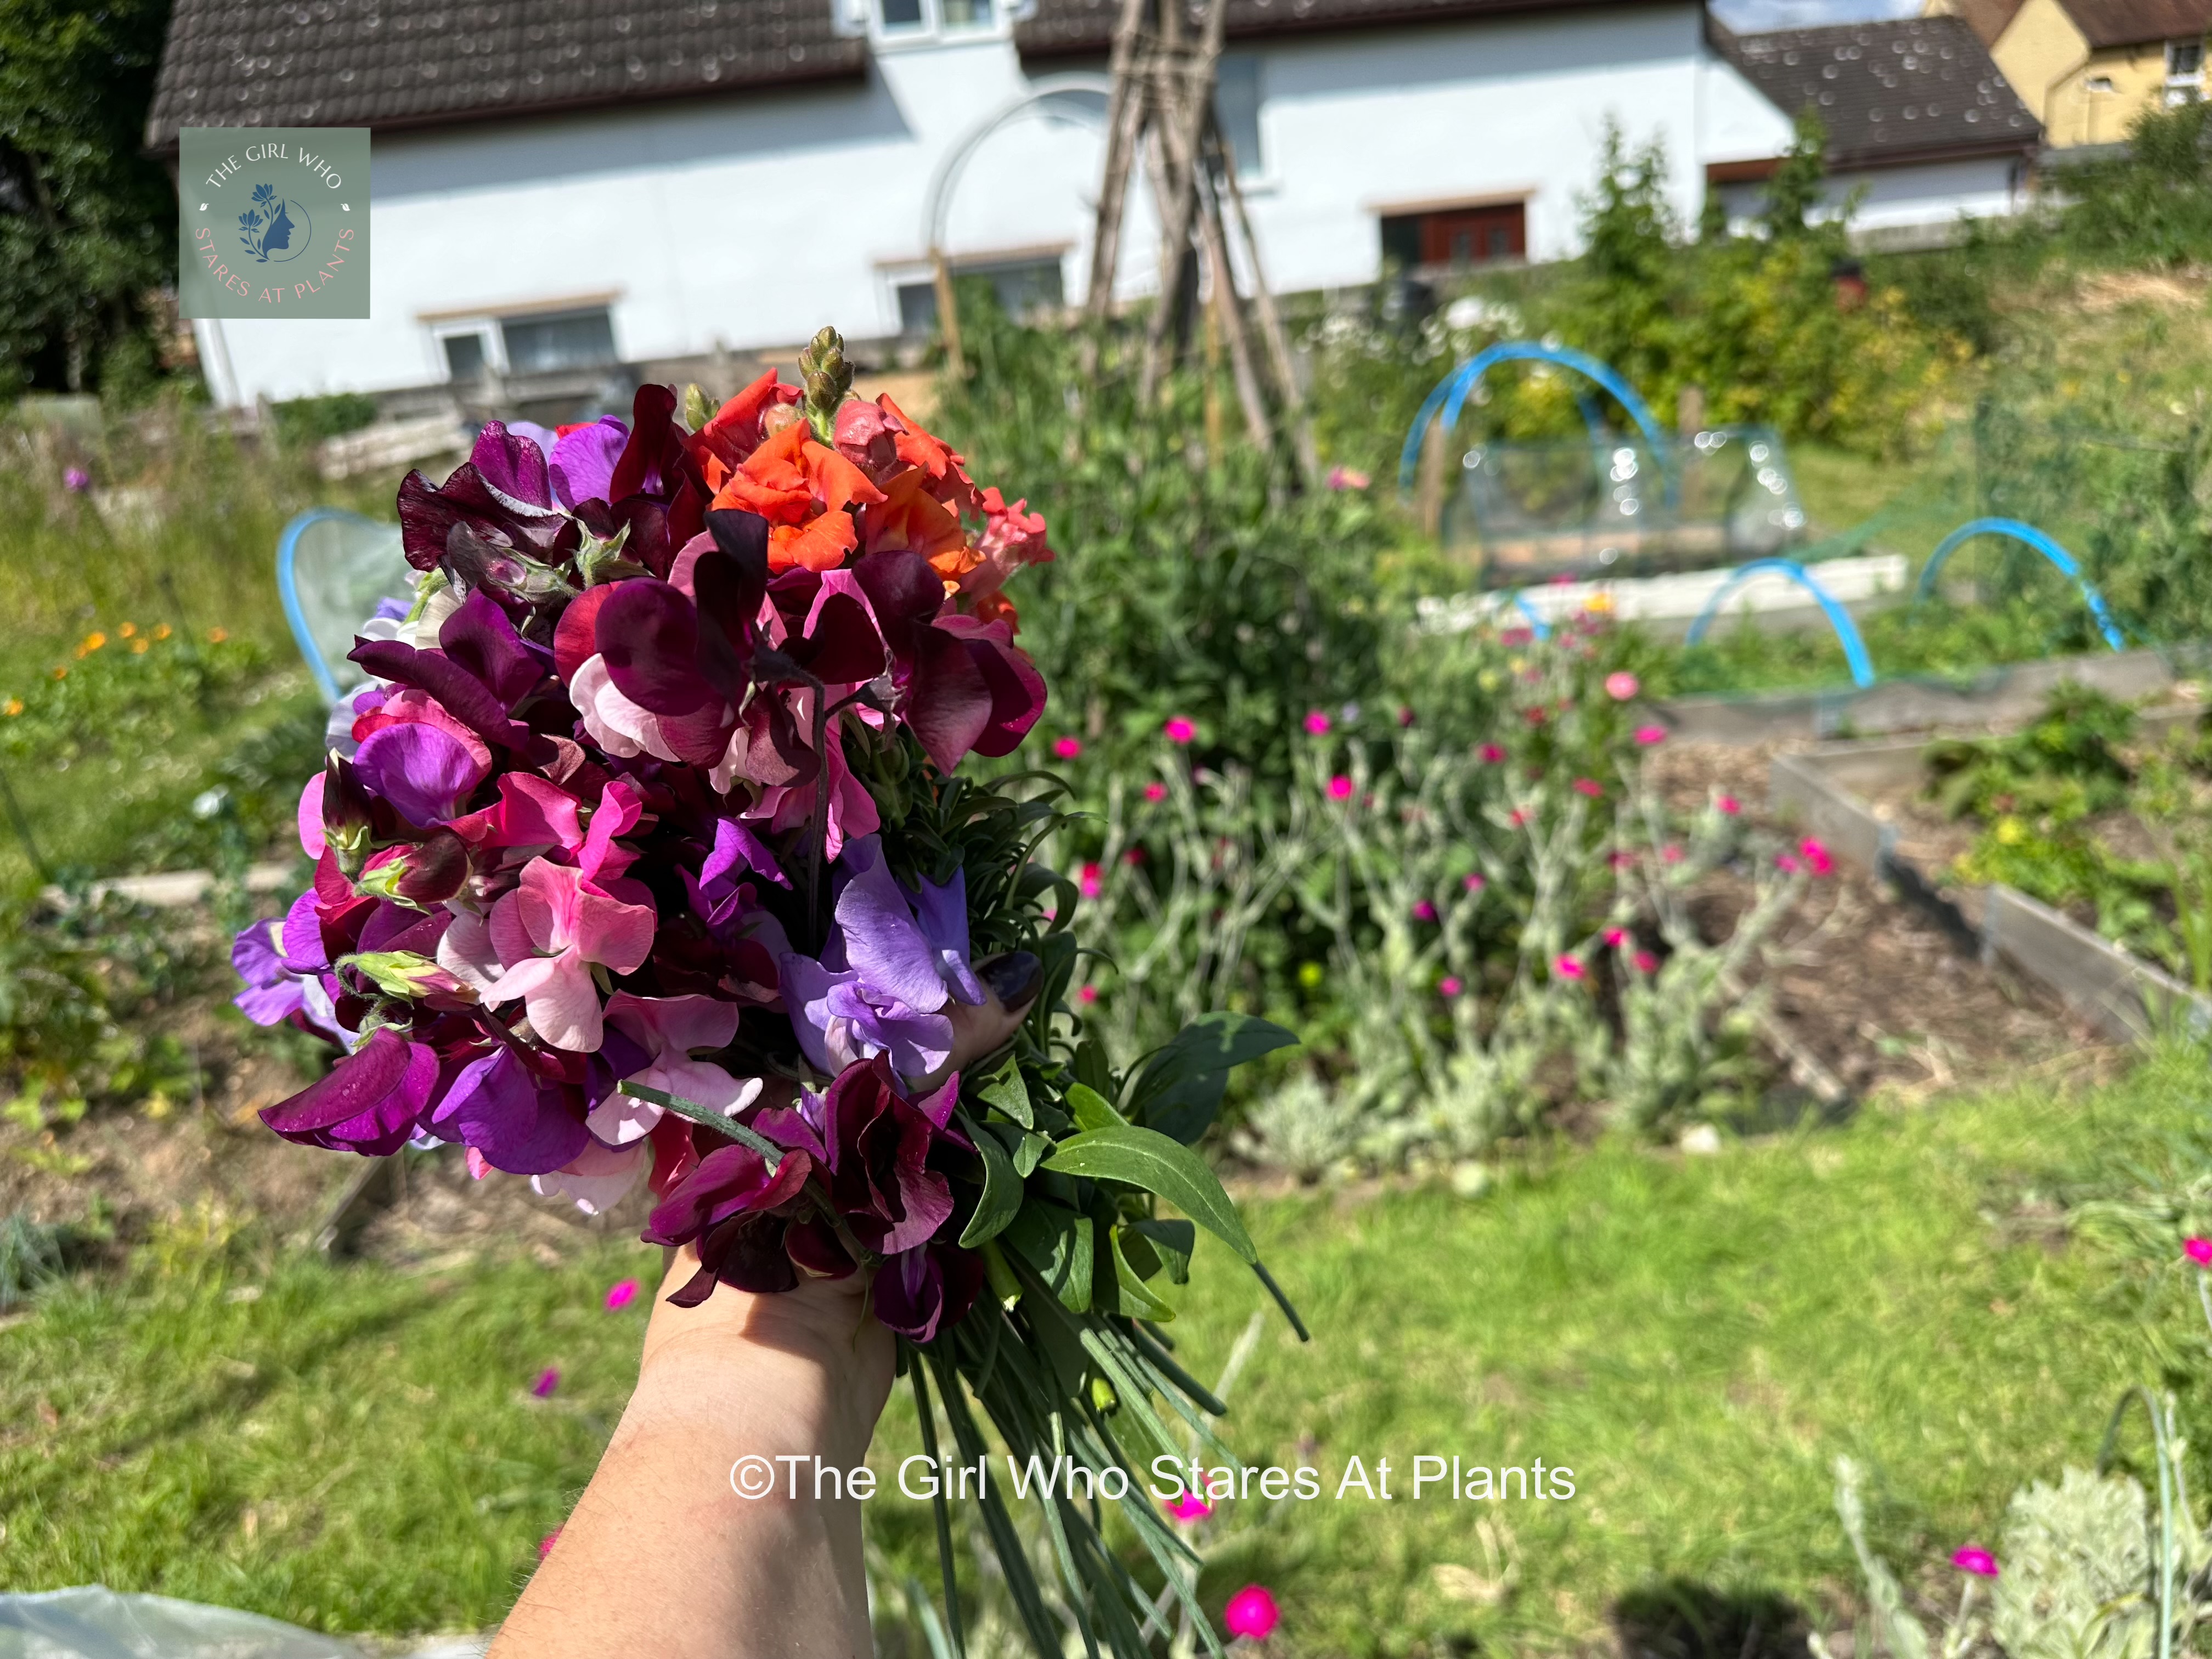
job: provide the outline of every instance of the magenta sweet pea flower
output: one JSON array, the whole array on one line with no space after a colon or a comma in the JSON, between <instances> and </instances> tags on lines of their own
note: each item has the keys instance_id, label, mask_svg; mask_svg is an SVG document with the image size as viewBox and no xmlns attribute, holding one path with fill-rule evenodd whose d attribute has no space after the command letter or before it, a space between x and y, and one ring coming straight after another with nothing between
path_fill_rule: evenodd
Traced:
<instances>
[{"instance_id":1,"label":"magenta sweet pea flower","mask_svg":"<svg viewBox=\"0 0 2212 1659\"><path fill-rule=\"evenodd\" d=\"M1607 676L1603 683L1607 696L1616 702L1625 702L1634 698L1640 690L1640 683L1637 676L1626 671L1616 671Z\"/></svg>"},{"instance_id":2,"label":"magenta sweet pea flower","mask_svg":"<svg viewBox=\"0 0 2212 1659\"><path fill-rule=\"evenodd\" d=\"M295 1096L260 1113L263 1121L283 1138L305 1144L378 1156L395 1152L418 1131L438 1085L440 1066L437 1052L427 1044L410 1041L398 1029L380 1025L324 1077Z\"/></svg>"},{"instance_id":3,"label":"magenta sweet pea flower","mask_svg":"<svg viewBox=\"0 0 2212 1659\"><path fill-rule=\"evenodd\" d=\"M1179 745L1187 745L1194 740L1196 734L1194 724L1186 717L1176 716L1168 719L1164 726L1164 733L1170 743Z\"/></svg>"},{"instance_id":4,"label":"magenta sweet pea flower","mask_svg":"<svg viewBox=\"0 0 2212 1659\"><path fill-rule=\"evenodd\" d=\"M1959 1571L1978 1577L1995 1578L2000 1576L2000 1568L1993 1555L1985 1549L1971 1546L1960 1548L1950 1557L1951 1564Z\"/></svg>"},{"instance_id":5,"label":"magenta sweet pea flower","mask_svg":"<svg viewBox=\"0 0 2212 1659\"><path fill-rule=\"evenodd\" d=\"M1308 733L1316 736L1325 735L1331 730L1332 721L1328 713L1316 709L1309 712L1304 720L1304 727Z\"/></svg>"},{"instance_id":6,"label":"magenta sweet pea flower","mask_svg":"<svg viewBox=\"0 0 2212 1659\"><path fill-rule=\"evenodd\" d=\"M627 1278L614 1283L605 1294L605 1307L609 1311L617 1311L628 1306L638 1295L640 1288L639 1281L633 1278Z\"/></svg>"},{"instance_id":7,"label":"magenta sweet pea flower","mask_svg":"<svg viewBox=\"0 0 2212 1659\"><path fill-rule=\"evenodd\" d=\"M1053 751L1056 757L1062 760L1072 760L1080 757L1085 746L1080 739L1073 736L1064 736L1056 739L1053 745Z\"/></svg>"},{"instance_id":8,"label":"magenta sweet pea flower","mask_svg":"<svg viewBox=\"0 0 2212 1659\"><path fill-rule=\"evenodd\" d=\"M1275 1600L1267 1589L1254 1583L1239 1589L1226 1604L1223 1616L1223 1627L1233 1637L1263 1642L1279 1626L1279 1611Z\"/></svg>"}]
</instances>

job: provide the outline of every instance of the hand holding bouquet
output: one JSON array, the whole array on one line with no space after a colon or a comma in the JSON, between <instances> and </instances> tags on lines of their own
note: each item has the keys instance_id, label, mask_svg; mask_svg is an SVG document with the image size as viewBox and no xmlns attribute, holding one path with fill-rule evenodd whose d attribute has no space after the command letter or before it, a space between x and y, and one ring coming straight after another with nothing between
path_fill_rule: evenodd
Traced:
<instances>
[{"instance_id":1,"label":"hand holding bouquet","mask_svg":"<svg viewBox=\"0 0 2212 1659\"><path fill-rule=\"evenodd\" d=\"M287 1139L367 1154L459 1143L473 1172L505 1171L596 1212L650 1183L649 1241L696 1249L698 1271L671 1299L694 1307L726 1285L762 1293L862 1273L875 1316L896 1334L933 1450L933 1377L964 1462L986 1455L971 1395L1010 1453L1088 1466L1188 1606L1195 1559L1147 1498L1137 1469L1158 1450L1181 1455L1159 1404L1218 1449L1204 1413L1218 1407L1170 1358L1159 1276L1182 1281L1201 1225L1265 1274L1231 1202L1192 1146L1212 1121L1231 1067L1291 1040L1265 1021L1210 1015L1123 1075L1068 1008L1074 888L1028 854L1056 821L1051 781L1024 774L992 787L957 773L963 757L1010 755L1042 713L1046 687L1017 643L1006 579L1051 554L1042 518L970 481L963 458L883 398L854 399L839 337L825 329L802 357L803 386L767 374L715 410L661 386L640 389L632 416L553 432L494 423L443 486L411 473L398 494L405 555L421 574L411 610L370 623L352 657L377 678L353 703L352 754L335 753L301 796L299 828L316 877L281 921L248 927L234 949L251 1017L319 1030L345 1050L327 1076L263 1115ZM1139 1653L1152 1598L1101 1537L1096 1506L1042 1500L1062 1577L1085 1627L1123 1656ZM951 1070L956 1009L980 1007L988 978L1037 988L1012 1042L962 1073ZM997 1491L983 1516L1033 1639L1056 1654L1059 1640Z\"/></svg>"}]
</instances>

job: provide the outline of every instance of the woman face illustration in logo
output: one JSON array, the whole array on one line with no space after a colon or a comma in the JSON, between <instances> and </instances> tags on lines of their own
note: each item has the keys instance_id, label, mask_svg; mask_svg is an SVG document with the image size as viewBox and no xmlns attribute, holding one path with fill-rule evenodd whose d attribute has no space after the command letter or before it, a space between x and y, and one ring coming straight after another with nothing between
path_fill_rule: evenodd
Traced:
<instances>
[{"instance_id":1,"label":"woman face illustration in logo","mask_svg":"<svg viewBox=\"0 0 2212 1659\"><path fill-rule=\"evenodd\" d=\"M312 223L304 208L295 200L281 198L274 186L265 182L257 185L252 193L252 206L240 215L240 242L258 263L284 263L298 258L312 240Z\"/></svg>"}]
</instances>

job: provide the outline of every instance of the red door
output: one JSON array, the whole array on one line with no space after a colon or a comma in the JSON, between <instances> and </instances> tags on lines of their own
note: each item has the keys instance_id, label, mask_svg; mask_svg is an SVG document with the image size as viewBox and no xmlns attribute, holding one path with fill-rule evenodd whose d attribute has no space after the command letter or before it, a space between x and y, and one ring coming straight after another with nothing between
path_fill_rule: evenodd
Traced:
<instances>
[{"instance_id":1,"label":"red door","mask_svg":"<svg viewBox=\"0 0 2212 1659\"><path fill-rule=\"evenodd\" d=\"M1482 207L1432 212L1421 216L1421 263L1434 265L1470 265L1526 257L1525 208L1521 202Z\"/></svg>"}]
</instances>

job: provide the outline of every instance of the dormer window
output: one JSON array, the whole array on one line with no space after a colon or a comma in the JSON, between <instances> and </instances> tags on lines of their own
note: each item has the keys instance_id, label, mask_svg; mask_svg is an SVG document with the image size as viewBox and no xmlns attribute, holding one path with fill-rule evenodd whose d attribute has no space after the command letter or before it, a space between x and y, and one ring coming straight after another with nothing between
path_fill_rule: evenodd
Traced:
<instances>
[{"instance_id":1,"label":"dormer window","mask_svg":"<svg viewBox=\"0 0 2212 1659\"><path fill-rule=\"evenodd\" d=\"M885 43L902 43L996 33L1003 21L997 0L872 0L872 18L876 37Z\"/></svg>"}]
</instances>

